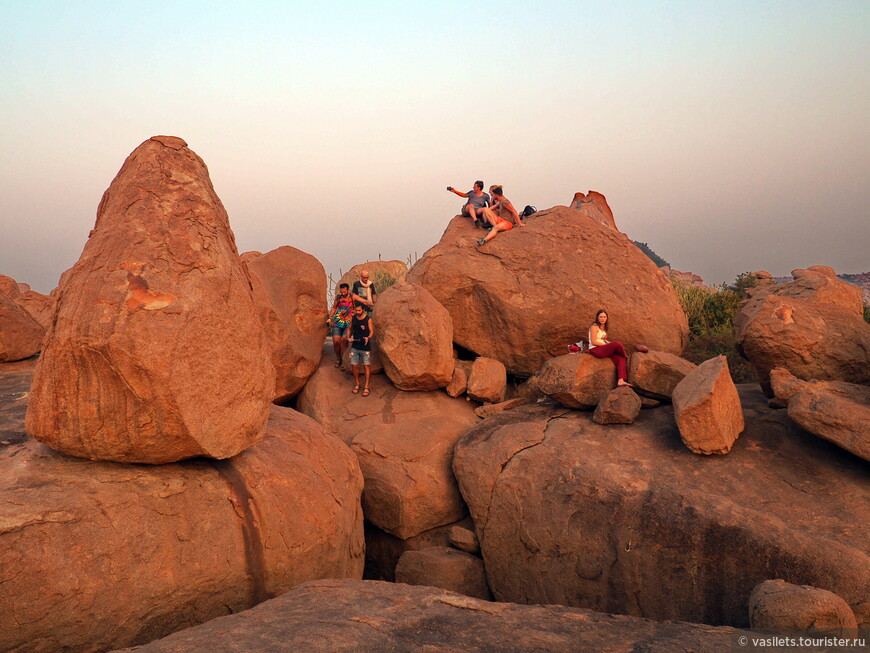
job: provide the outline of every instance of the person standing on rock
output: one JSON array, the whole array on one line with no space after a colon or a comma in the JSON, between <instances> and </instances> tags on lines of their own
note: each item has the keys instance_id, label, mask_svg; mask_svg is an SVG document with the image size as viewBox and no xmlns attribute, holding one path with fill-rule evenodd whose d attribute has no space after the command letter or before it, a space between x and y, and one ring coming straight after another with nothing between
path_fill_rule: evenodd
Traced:
<instances>
[{"instance_id":1,"label":"person standing on rock","mask_svg":"<svg viewBox=\"0 0 870 653\"><path fill-rule=\"evenodd\" d=\"M492 191L495 203L495 208L484 208L484 214L486 221L493 225L489 233L484 237L479 239L476 243L480 246L494 238L499 231L507 231L513 228L515 223L521 227L525 226L516 210L510 201L503 194L502 186L493 186Z\"/></svg>"},{"instance_id":2,"label":"person standing on rock","mask_svg":"<svg viewBox=\"0 0 870 653\"><path fill-rule=\"evenodd\" d=\"M372 319L366 312L363 305L356 305L351 322L350 344L351 348L351 362L355 385L352 391L355 395L360 391L359 366L364 365L365 385L362 393L364 397L369 395L371 346L371 339L374 335Z\"/></svg>"},{"instance_id":3,"label":"person standing on rock","mask_svg":"<svg viewBox=\"0 0 870 653\"><path fill-rule=\"evenodd\" d=\"M327 323L330 327L336 359L335 368L342 368L343 353L347 346L347 340L353 309L353 301L349 293L349 284L341 283L328 318Z\"/></svg>"},{"instance_id":4,"label":"person standing on rock","mask_svg":"<svg viewBox=\"0 0 870 653\"><path fill-rule=\"evenodd\" d=\"M487 193L483 192L484 183L479 180L473 184L473 189L465 193L456 190L452 187L448 185L447 190L461 197L467 198L468 202L462 207L461 212L463 216L468 217L473 221L475 226L481 227L485 227L486 223L483 219L483 212L490 202L490 197Z\"/></svg>"},{"instance_id":5,"label":"person standing on rock","mask_svg":"<svg viewBox=\"0 0 870 653\"><path fill-rule=\"evenodd\" d=\"M611 358L617 369L618 379L617 386L631 386L627 379L627 355L621 342L607 340L608 313L602 308L596 314L588 333L589 345L589 353L599 358Z\"/></svg>"},{"instance_id":6,"label":"person standing on rock","mask_svg":"<svg viewBox=\"0 0 870 653\"><path fill-rule=\"evenodd\" d=\"M370 313L377 300L377 294L376 289L373 283L369 278L369 270L362 270L360 273L360 279L353 284L352 291L352 297L355 307L362 306L367 313Z\"/></svg>"}]
</instances>

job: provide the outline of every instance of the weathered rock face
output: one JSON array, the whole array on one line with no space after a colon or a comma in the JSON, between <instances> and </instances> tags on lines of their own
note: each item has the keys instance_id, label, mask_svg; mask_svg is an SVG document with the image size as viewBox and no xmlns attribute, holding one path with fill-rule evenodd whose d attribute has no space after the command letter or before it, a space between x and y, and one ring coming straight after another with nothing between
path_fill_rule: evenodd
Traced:
<instances>
[{"instance_id":1,"label":"weathered rock face","mask_svg":"<svg viewBox=\"0 0 870 653\"><path fill-rule=\"evenodd\" d=\"M11 299L0 292L0 363L12 362L30 357L40 351L45 333L45 329L36 322L25 310L21 308Z\"/></svg>"},{"instance_id":2,"label":"weathered rock face","mask_svg":"<svg viewBox=\"0 0 870 653\"><path fill-rule=\"evenodd\" d=\"M328 313L324 300L327 289L327 278L323 267L315 257L293 247L284 246L261 255L248 257L246 261L260 318L272 351L272 361L276 374L274 401L284 402L295 396L318 366L327 332L326 320Z\"/></svg>"},{"instance_id":3,"label":"weathered rock face","mask_svg":"<svg viewBox=\"0 0 870 653\"><path fill-rule=\"evenodd\" d=\"M483 357L477 357L471 367L466 392L470 398L481 402L498 403L504 400L507 384L505 367L502 363L494 359Z\"/></svg>"},{"instance_id":4,"label":"weathered rock face","mask_svg":"<svg viewBox=\"0 0 870 653\"><path fill-rule=\"evenodd\" d=\"M657 619L677 619L710 624L747 625L749 592L760 582L776 577L833 591L852 605L870 597L870 483L865 462L798 429L783 411L771 410L756 385L739 386L747 422L746 430L728 456L695 456L681 445L670 405L644 412L633 425L616 428L592 424L587 414L529 405L483 421L457 443L453 467L476 525L491 590L498 601L572 605Z\"/></svg>"},{"instance_id":5,"label":"weathered rock face","mask_svg":"<svg viewBox=\"0 0 870 653\"><path fill-rule=\"evenodd\" d=\"M403 554L398 563L395 571L397 583L436 587L479 599L490 600L491 594L487 585L483 560L468 553L449 547L431 547L416 551L409 551Z\"/></svg>"},{"instance_id":6,"label":"weathered rock face","mask_svg":"<svg viewBox=\"0 0 870 653\"><path fill-rule=\"evenodd\" d=\"M762 583L753 589L749 600L750 622L752 629L782 629L797 630L818 629L840 631L857 628L855 615L843 599L829 591L805 585L794 585L781 580L770 580Z\"/></svg>"},{"instance_id":7,"label":"weathered rock face","mask_svg":"<svg viewBox=\"0 0 870 653\"><path fill-rule=\"evenodd\" d=\"M613 362L608 358L601 359L591 355L581 354L566 354L547 361L536 376L538 390L555 401L570 408L583 409L594 409L599 402L609 394L617 382L617 373Z\"/></svg>"},{"instance_id":8,"label":"weathered rock face","mask_svg":"<svg viewBox=\"0 0 870 653\"><path fill-rule=\"evenodd\" d=\"M389 261L372 261L359 264L352 266L340 279L338 284L347 283L352 287L354 282L358 281L360 273L364 270L370 271L370 278L375 284L377 293L384 292L380 285L382 279L387 278L397 280L406 279L408 268L405 262L397 260L391 260Z\"/></svg>"},{"instance_id":9,"label":"weathered rock face","mask_svg":"<svg viewBox=\"0 0 870 653\"><path fill-rule=\"evenodd\" d=\"M744 428L744 418L739 396L731 378L726 357L720 356L705 362L687 374L677 385L673 392L674 415L684 444L693 452L701 454L719 454L728 453Z\"/></svg>"},{"instance_id":10,"label":"weathered rock face","mask_svg":"<svg viewBox=\"0 0 870 653\"><path fill-rule=\"evenodd\" d=\"M479 417L484 419L519 406L531 403L531 401L523 397L518 397L498 403L482 405L476 408L474 412Z\"/></svg>"},{"instance_id":11,"label":"weathered rock face","mask_svg":"<svg viewBox=\"0 0 870 653\"><path fill-rule=\"evenodd\" d=\"M20 290L18 282L13 278L3 274L0 274L0 295L3 295L10 299L14 299L20 295Z\"/></svg>"},{"instance_id":12,"label":"weathered rock face","mask_svg":"<svg viewBox=\"0 0 870 653\"><path fill-rule=\"evenodd\" d=\"M479 355L500 360L511 374L524 377L535 373L554 351L564 351L566 344L585 336L597 309L607 308L612 326L610 338L620 340L628 348L640 342L655 350L679 354L687 341L688 322L668 278L625 236L581 212L563 206L537 212L526 220L527 227L503 233L482 247L473 247L479 234L466 218L456 217L451 221L438 244L423 255L408 274L408 280L426 287L449 312L453 321L455 343Z\"/></svg>"},{"instance_id":13,"label":"weathered rock face","mask_svg":"<svg viewBox=\"0 0 870 653\"><path fill-rule=\"evenodd\" d=\"M865 384L870 383L870 326L863 320L860 290L855 286L809 270L809 276L802 276L792 283L758 289L740 307L734 319L735 339L739 350L753 365L765 390L769 393L769 373L773 368L783 367L800 379L837 380Z\"/></svg>"},{"instance_id":14,"label":"weathered rock face","mask_svg":"<svg viewBox=\"0 0 870 653\"><path fill-rule=\"evenodd\" d=\"M450 383L444 388L449 396L456 397L466 392L467 388L468 379L471 369L471 361L456 360L452 377Z\"/></svg>"},{"instance_id":15,"label":"weathered rock face","mask_svg":"<svg viewBox=\"0 0 870 653\"><path fill-rule=\"evenodd\" d=\"M476 534L473 530L458 525L450 527L448 533L448 544L453 548L470 553L476 554L480 552L480 543Z\"/></svg>"},{"instance_id":16,"label":"weathered rock face","mask_svg":"<svg viewBox=\"0 0 870 653\"><path fill-rule=\"evenodd\" d=\"M629 362L629 381L639 392L658 399L670 399L675 387L689 372L697 367L694 363L669 353L651 351L646 353L635 353L631 355Z\"/></svg>"},{"instance_id":17,"label":"weathered rock face","mask_svg":"<svg viewBox=\"0 0 870 653\"><path fill-rule=\"evenodd\" d=\"M788 399L788 416L796 423L809 432L832 442L870 462L870 387L840 382L807 382Z\"/></svg>"},{"instance_id":18,"label":"weathered rock face","mask_svg":"<svg viewBox=\"0 0 870 653\"><path fill-rule=\"evenodd\" d=\"M22 291L13 301L23 309L45 330L49 328L54 308L54 298L50 296L31 290Z\"/></svg>"},{"instance_id":19,"label":"weathered rock face","mask_svg":"<svg viewBox=\"0 0 870 653\"><path fill-rule=\"evenodd\" d=\"M740 631L685 623L661 623L557 606L527 606L490 603L438 589L369 581L312 581L249 611L216 620L135 649L140 653L216 653L257 652L414 651L448 652L465 651L535 651L556 653L642 650L651 653L681 653L728 650Z\"/></svg>"},{"instance_id":20,"label":"weathered rock face","mask_svg":"<svg viewBox=\"0 0 870 653\"><path fill-rule=\"evenodd\" d=\"M205 164L179 138L159 136L144 142L130 155L100 202L96 224L77 264L63 275L58 290L56 315L35 373L27 421L28 433L54 448L79 457L126 462L164 463L194 456L229 457L257 442L263 434L275 383L270 353L224 209L211 184Z\"/></svg>"},{"instance_id":21,"label":"weathered rock face","mask_svg":"<svg viewBox=\"0 0 870 653\"><path fill-rule=\"evenodd\" d=\"M450 384L454 370L453 347L453 331L450 315L425 288L403 280L394 284L380 295L373 311L374 330L385 372L392 382L401 390L418 391L434 390Z\"/></svg>"},{"instance_id":22,"label":"weathered rock face","mask_svg":"<svg viewBox=\"0 0 870 653\"><path fill-rule=\"evenodd\" d=\"M632 424L641 411L641 399L630 387L616 387L605 398L600 401L593 415L593 421L598 424Z\"/></svg>"},{"instance_id":23,"label":"weathered rock face","mask_svg":"<svg viewBox=\"0 0 870 653\"><path fill-rule=\"evenodd\" d=\"M791 271L794 281L784 284L777 285L763 282L760 286L746 290L753 299L769 294L784 297L789 297L806 301L840 305L859 315L863 315L863 303L861 289L857 286L838 279L834 270L826 266L812 266L807 269L798 269Z\"/></svg>"},{"instance_id":24,"label":"weathered rock face","mask_svg":"<svg viewBox=\"0 0 870 653\"><path fill-rule=\"evenodd\" d=\"M325 577L361 578L364 552L360 498L362 479L356 461L348 448L308 418L289 409L273 407L266 435L260 444L226 461L197 460L158 466L125 465L75 459L56 453L24 435L21 417L11 432L4 431L0 462L0 578L5 579L0 598L0 650L55 651L94 651L141 643L233 611L245 609L305 581Z\"/></svg>"},{"instance_id":25,"label":"weathered rock face","mask_svg":"<svg viewBox=\"0 0 870 653\"><path fill-rule=\"evenodd\" d=\"M478 420L469 401L448 397L443 391L421 392L400 391L382 377L372 377L370 397L351 394L352 383L324 357L319 369L311 378L297 398L297 409L312 417L349 444L358 457L365 480L363 503L366 520L403 540L427 530L456 521L465 515L466 507L459 492L451 467L455 441Z\"/></svg>"},{"instance_id":26,"label":"weathered rock face","mask_svg":"<svg viewBox=\"0 0 870 653\"><path fill-rule=\"evenodd\" d=\"M586 195L580 192L575 193L569 208L574 209L614 230L617 229L612 211L609 206L604 195L595 191L590 190Z\"/></svg>"}]
</instances>

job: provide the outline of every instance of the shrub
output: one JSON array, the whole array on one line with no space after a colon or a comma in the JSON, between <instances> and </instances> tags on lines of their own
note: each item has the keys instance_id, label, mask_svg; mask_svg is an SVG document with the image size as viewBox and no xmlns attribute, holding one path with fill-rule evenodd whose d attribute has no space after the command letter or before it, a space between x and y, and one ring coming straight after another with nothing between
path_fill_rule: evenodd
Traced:
<instances>
[{"instance_id":1,"label":"shrub","mask_svg":"<svg viewBox=\"0 0 870 653\"><path fill-rule=\"evenodd\" d=\"M649 247L647 243L643 243L636 241L631 241L642 251L659 267L666 266L670 267L669 263L659 256Z\"/></svg>"}]
</instances>

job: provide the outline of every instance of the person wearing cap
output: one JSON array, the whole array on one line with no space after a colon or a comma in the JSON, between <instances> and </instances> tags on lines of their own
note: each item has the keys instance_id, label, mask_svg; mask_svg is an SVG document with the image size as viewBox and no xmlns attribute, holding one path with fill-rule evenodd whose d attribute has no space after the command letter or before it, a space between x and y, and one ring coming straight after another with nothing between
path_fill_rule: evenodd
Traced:
<instances>
[{"instance_id":1,"label":"person wearing cap","mask_svg":"<svg viewBox=\"0 0 870 653\"><path fill-rule=\"evenodd\" d=\"M473 184L473 189L465 193L455 190L452 186L448 186L447 190L461 197L467 198L468 202L462 207L461 212L463 216L468 217L474 222L475 226L485 227L486 223L483 219L483 209L489 205L490 199L489 194L483 192L484 183L479 180Z\"/></svg>"}]
</instances>

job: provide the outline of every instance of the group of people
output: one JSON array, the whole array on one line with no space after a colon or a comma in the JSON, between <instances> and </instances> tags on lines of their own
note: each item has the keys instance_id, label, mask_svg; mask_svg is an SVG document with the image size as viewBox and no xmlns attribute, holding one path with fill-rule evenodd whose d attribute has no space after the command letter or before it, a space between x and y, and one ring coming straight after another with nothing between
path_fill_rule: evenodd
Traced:
<instances>
[{"instance_id":1,"label":"group of people","mask_svg":"<svg viewBox=\"0 0 870 653\"><path fill-rule=\"evenodd\" d=\"M446 190L468 200L461 210L462 215L471 219L475 226L490 229L486 235L477 240L477 245L481 246L492 239L501 231L507 231L513 228L515 224L520 227L525 226L519 214L509 199L504 196L502 186L496 185L490 186L489 193L483 192L484 182L479 180L474 182L472 190L465 192L458 191L449 185Z\"/></svg>"},{"instance_id":2,"label":"group of people","mask_svg":"<svg viewBox=\"0 0 870 653\"><path fill-rule=\"evenodd\" d=\"M350 347L350 360L355 384L352 391L355 395L360 392L360 365L364 372L364 385L361 396L370 396L371 360L371 342L374 335L374 328L371 312L377 300L377 292L368 270L362 270L357 281L351 286L345 282L340 284L327 320L332 338L336 359L334 366L343 370L343 354Z\"/></svg>"}]
</instances>

